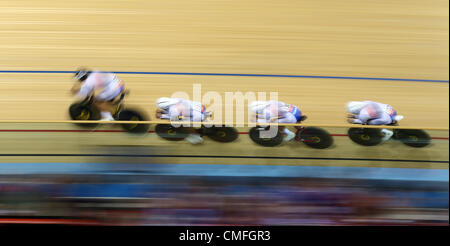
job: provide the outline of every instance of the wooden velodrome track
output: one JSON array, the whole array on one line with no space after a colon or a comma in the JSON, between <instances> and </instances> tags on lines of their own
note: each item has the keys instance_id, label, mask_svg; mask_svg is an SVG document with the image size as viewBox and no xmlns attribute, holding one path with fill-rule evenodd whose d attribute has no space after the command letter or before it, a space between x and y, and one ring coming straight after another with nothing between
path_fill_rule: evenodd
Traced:
<instances>
[{"instance_id":1,"label":"wooden velodrome track","mask_svg":"<svg viewBox=\"0 0 450 246\"><path fill-rule=\"evenodd\" d=\"M131 92L126 104L139 106L153 116L155 99L162 96L168 96L177 91L184 91L191 95L193 83L201 83L203 92L216 91L222 95L226 92L278 92L279 99L299 106L307 116L309 124L345 124L344 104L351 100L374 100L391 104L405 117L401 126L423 128L432 127L447 128L449 123L449 72L448 19L449 5L447 0L361 1L304 0L258 1L241 0L187 1L176 0L160 1L147 0L101 1L0 0L0 85L2 89L0 100L0 120L67 120L67 108L74 99L68 94L72 83L69 73L52 73L43 71L72 71L81 65L108 71L139 72L188 73L192 74L119 74ZM292 159L288 160L223 158L163 158L157 161L164 163L254 164L379 166L448 169L448 139L437 139L431 147L415 149L392 142L368 149L353 144L345 137L335 137L335 146L327 150L315 150L293 143L274 148L265 148L253 145L245 134L234 144L221 145L209 141L203 146L191 146L186 143L175 144L158 139L154 134L139 138L120 133L76 133L20 132L2 131L1 135L0 162L69 162L92 161L92 157L63 157L9 156L4 154L49 153L84 153L94 151L86 145L110 145L171 146L170 150L161 148L160 153L203 155L309 157L336 158L332 160ZM15 129L79 129L69 124L36 124L0 123L0 130ZM368 159L385 159L443 161L447 163L370 161ZM248 76L253 74L280 75L305 75L314 77L270 77ZM431 136L448 138L448 131L430 131ZM345 134L345 128L326 129L333 134ZM237 76L212 75L212 73L233 74ZM344 158L363 159L350 162ZM210 73L201 75L191 73Z\"/></svg>"}]
</instances>

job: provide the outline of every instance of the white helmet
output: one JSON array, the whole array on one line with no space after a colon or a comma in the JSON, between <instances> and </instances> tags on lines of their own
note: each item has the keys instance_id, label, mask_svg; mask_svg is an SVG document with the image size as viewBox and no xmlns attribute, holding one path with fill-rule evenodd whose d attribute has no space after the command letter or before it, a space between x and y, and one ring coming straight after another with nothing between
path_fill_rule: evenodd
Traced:
<instances>
[{"instance_id":1,"label":"white helmet","mask_svg":"<svg viewBox=\"0 0 450 246\"><path fill-rule=\"evenodd\" d=\"M359 112L368 104L365 102L356 101L352 101L347 104L347 111L350 113L355 114L359 114Z\"/></svg>"},{"instance_id":2,"label":"white helmet","mask_svg":"<svg viewBox=\"0 0 450 246\"><path fill-rule=\"evenodd\" d=\"M159 108L165 110L169 108L171 106L179 102L179 100L175 98L162 97L158 99L156 103L158 107Z\"/></svg>"},{"instance_id":3,"label":"white helmet","mask_svg":"<svg viewBox=\"0 0 450 246\"><path fill-rule=\"evenodd\" d=\"M261 111L269 105L270 103L266 101L255 101L251 103L250 106L249 105L251 111L256 113Z\"/></svg>"}]
</instances>

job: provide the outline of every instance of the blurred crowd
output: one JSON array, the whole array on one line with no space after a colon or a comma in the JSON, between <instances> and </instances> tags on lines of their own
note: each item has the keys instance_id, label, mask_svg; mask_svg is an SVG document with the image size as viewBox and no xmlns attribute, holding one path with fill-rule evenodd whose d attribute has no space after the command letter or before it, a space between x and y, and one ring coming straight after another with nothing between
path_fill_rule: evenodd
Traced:
<instances>
[{"instance_id":1,"label":"blurred crowd","mask_svg":"<svg viewBox=\"0 0 450 246\"><path fill-rule=\"evenodd\" d=\"M0 177L0 223L24 223L44 221L51 223L69 223L103 225L448 225L449 220L448 207L448 184L428 184L412 185L408 183L379 182L355 180L265 178L156 176L148 175L83 175L73 176L8 176Z\"/></svg>"}]
</instances>

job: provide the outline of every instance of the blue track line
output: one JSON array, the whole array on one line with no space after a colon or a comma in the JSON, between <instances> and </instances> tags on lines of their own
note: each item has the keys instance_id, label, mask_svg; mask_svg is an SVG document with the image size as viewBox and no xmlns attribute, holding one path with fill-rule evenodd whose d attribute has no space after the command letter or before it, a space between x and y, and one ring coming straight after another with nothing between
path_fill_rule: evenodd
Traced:
<instances>
[{"instance_id":1,"label":"blue track line","mask_svg":"<svg viewBox=\"0 0 450 246\"><path fill-rule=\"evenodd\" d=\"M449 83L449 80L438 80L418 79L396 78L387 78L369 77L335 76L324 76L302 75L290 75L268 74L245 74L223 73L192 73L170 72L141 72L119 71L113 71L113 73L120 74L136 74L159 75L183 75L206 76L221 76L244 77L268 77L291 78L301 78L324 79L340 79L363 80L393 81L419 82ZM76 71L66 71L36 70L0 70L0 73L47 73L62 74L73 73Z\"/></svg>"},{"instance_id":2,"label":"blue track line","mask_svg":"<svg viewBox=\"0 0 450 246\"><path fill-rule=\"evenodd\" d=\"M246 177L299 177L322 178L357 179L386 180L425 181L430 181L449 182L449 169L443 169L392 168L368 167L344 167L322 166L270 166L260 165L256 167L252 165L234 165L216 164L212 165L202 164L161 164L155 163L151 164L111 163L0 163L0 174L5 175L46 174L99 174L140 175L199 176L223 176Z\"/></svg>"}]
</instances>

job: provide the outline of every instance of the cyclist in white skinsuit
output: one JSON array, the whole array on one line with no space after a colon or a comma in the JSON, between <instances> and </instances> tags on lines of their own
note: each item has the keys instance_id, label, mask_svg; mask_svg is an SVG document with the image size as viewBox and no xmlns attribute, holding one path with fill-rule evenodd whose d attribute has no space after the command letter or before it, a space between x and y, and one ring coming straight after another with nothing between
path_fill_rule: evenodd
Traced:
<instances>
[{"instance_id":1,"label":"cyclist in white skinsuit","mask_svg":"<svg viewBox=\"0 0 450 246\"><path fill-rule=\"evenodd\" d=\"M179 121L198 122L202 122L207 118L208 114L205 110L205 106L198 102L183 99L162 97L157 100L157 105L159 109L156 114L156 117L162 119L167 119L171 121ZM197 133L191 129L191 134L185 139L193 144L198 144L203 142L203 138Z\"/></svg>"},{"instance_id":2,"label":"cyclist in white skinsuit","mask_svg":"<svg viewBox=\"0 0 450 246\"><path fill-rule=\"evenodd\" d=\"M81 69L76 72L74 77L79 83L75 84L71 90L72 94L82 98L85 98L89 96L94 92L94 104L99 110L101 114L102 120L110 121L114 120L112 113L114 109L113 101L120 95L124 92L125 88L124 83L114 74L110 73L106 73L99 71L92 71L85 69Z\"/></svg>"},{"instance_id":3,"label":"cyclist in white skinsuit","mask_svg":"<svg viewBox=\"0 0 450 246\"><path fill-rule=\"evenodd\" d=\"M352 101L347 104L347 111L352 115L349 115L348 122L354 124L380 125L388 125L403 119L403 116L397 114L397 112L391 105L370 101ZM394 132L386 129L381 130L384 135L383 140L385 141L391 138Z\"/></svg>"},{"instance_id":4,"label":"cyclist in white skinsuit","mask_svg":"<svg viewBox=\"0 0 450 246\"><path fill-rule=\"evenodd\" d=\"M173 98L169 98L173 104L168 107L169 108L163 109L160 107L162 111L161 119L169 119L172 121L181 121L200 122L206 119L205 108L201 103L188 100ZM160 98L161 102L165 98ZM162 103L158 104L162 106Z\"/></svg>"},{"instance_id":5,"label":"cyclist in white skinsuit","mask_svg":"<svg viewBox=\"0 0 450 246\"><path fill-rule=\"evenodd\" d=\"M302 121L307 117L301 115L302 114L299 108L293 105L287 104L283 102L273 101L255 101L250 104L250 110L256 114L258 123L296 123ZM289 130L285 127L280 127L283 132L286 136L284 137L284 141L290 141L296 136L295 133Z\"/></svg>"}]
</instances>

